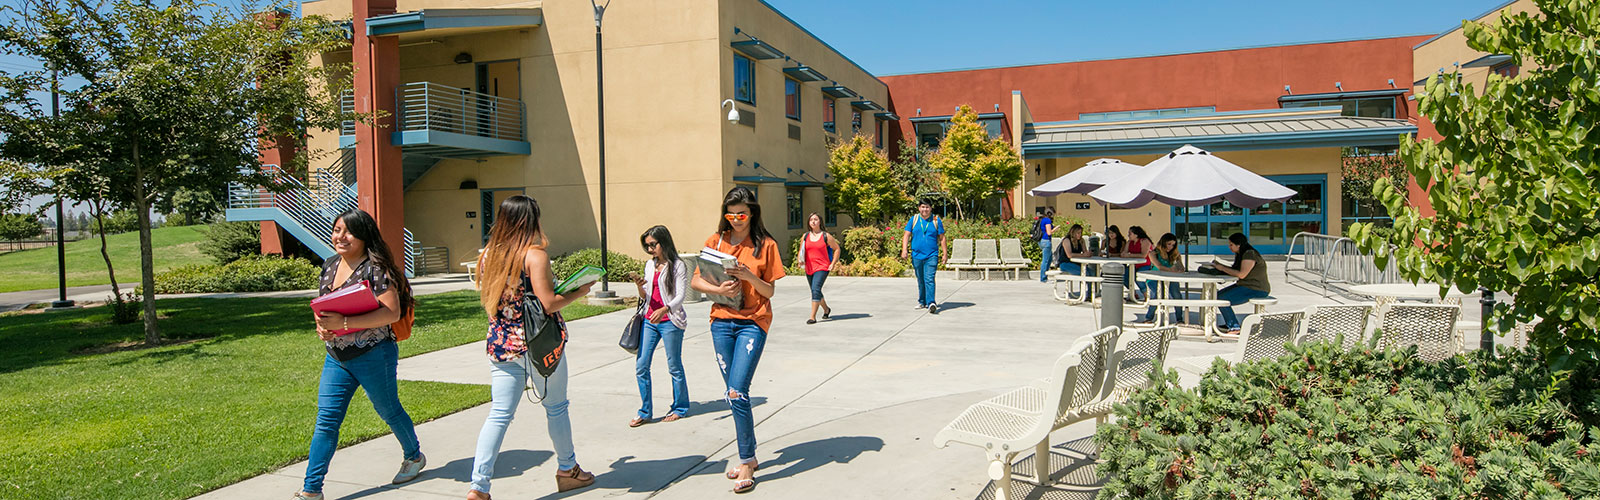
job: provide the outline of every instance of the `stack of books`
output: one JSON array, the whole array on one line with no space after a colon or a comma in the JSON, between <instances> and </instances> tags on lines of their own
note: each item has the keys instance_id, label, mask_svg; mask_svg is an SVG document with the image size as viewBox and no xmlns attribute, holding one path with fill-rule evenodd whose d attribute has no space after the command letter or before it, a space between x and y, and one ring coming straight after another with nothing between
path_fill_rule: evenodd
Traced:
<instances>
[{"instance_id":1,"label":"stack of books","mask_svg":"<svg viewBox=\"0 0 1600 500\"><path fill-rule=\"evenodd\" d=\"M736 267L738 263L736 258L728 254L716 250L710 247L705 247L700 251L698 267L703 278L712 283L719 284L730 280L737 281L737 279L729 276L725 269L732 267ZM742 308L742 294L734 297L729 297L717 294L705 294L714 303L721 304L736 309Z\"/></svg>"}]
</instances>

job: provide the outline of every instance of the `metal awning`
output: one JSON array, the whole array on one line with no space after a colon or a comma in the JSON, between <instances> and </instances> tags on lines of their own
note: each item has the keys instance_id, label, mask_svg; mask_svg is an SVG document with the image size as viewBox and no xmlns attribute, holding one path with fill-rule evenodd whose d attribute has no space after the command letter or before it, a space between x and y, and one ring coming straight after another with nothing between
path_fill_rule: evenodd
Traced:
<instances>
[{"instance_id":1,"label":"metal awning","mask_svg":"<svg viewBox=\"0 0 1600 500\"><path fill-rule=\"evenodd\" d=\"M1493 67L1512 60L1511 55L1501 54L1489 54L1473 60L1462 65L1461 68Z\"/></svg>"},{"instance_id":2,"label":"metal awning","mask_svg":"<svg viewBox=\"0 0 1600 500\"><path fill-rule=\"evenodd\" d=\"M784 73L802 82L811 82L827 80L827 77L811 67L802 64L792 67L787 67L783 69Z\"/></svg>"},{"instance_id":3,"label":"metal awning","mask_svg":"<svg viewBox=\"0 0 1600 500\"><path fill-rule=\"evenodd\" d=\"M1337 107L1321 107L1229 112L1164 119L1083 122L1077 121L1030 125L1022 142L1023 155L1029 158L1076 157L1163 153L1188 144L1212 151L1280 149L1324 147L1397 145L1402 135L1416 133L1417 127L1406 120L1349 116L1341 116Z\"/></svg>"},{"instance_id":4,"label":"metal awning","mask_svg":"<svg viewBox=\"0 0 1600 500\"><path fill-rule=\"evenodd\" d=\"M763 60L780 58L784 57L784 53L771 45L759 39L750 39L752 40L737 41L730 44L732 48L753 58Z\"/></svg>"},{"instance_id":5,"label":"metal awning","mask_svg":"<svg viewBox=\"0 0 1600 500\"><path fill-rule=\"evenodd\" d=\"M870 100L859 100L857 101L852 101L851 104L854 108L861 110L882 111L886 109L882 106Z\"/></svg>"},{"instance_id":6,"label":"metal awning","mask_svg":"<svg viewBox=\"0 0 1600 500\"><path fill-rule=\"evenodd\" d=\"M473 8L469 9L430 9L372 17L366 20L368 36L396 35L426 31L445 31L438 35L449 35L506 29L538 26L542 24L542 9Z\"/></svg>"},{"instance_id":7,"label":"metal awning","mask_svg":"<svg viewBox=\"0 0 1600 500\"><path fill-rule=\"evenodd\" d=\"M893 121L897 121L900 119L895 113L889 112L879 112L875 113L875 117L879 119Z\"/></svg>"},{"instance_id":8,"label":"metal awning","mask_svg":"<svg viewBox=\"0 0 1600 500\"><path fill-rule=\"evenodd\" d=\"M823 93L836 98L845 98L858 97L857 93L846 87L835 85L833 86L825 86L821 89Z\"/></svg>"},{"instance_id":9,"label":"metal awning","mask_svg":"<svg viewBox=\"0 0 1600 500\"><path fill-rule=\"evenodd\" d=\"M1326 100L1352 99L1382 97L1391 97L1401 95L1410 91L1410 89L1387 89L1360 91L1289 95L1283 95L1278 98L1278 102L1292 102Z\"/></svg>"}]
</instances>

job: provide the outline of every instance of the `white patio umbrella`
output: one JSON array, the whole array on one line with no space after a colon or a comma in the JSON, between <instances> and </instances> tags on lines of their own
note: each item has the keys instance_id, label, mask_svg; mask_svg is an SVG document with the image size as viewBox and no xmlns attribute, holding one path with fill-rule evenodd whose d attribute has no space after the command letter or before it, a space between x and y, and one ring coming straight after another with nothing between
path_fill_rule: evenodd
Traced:
<instances>
[{"instance_id":1,"label":"white patio umbrella","mask_svg":"<svg viewBox=\"0 0 1600 500\"><path fill-rule=\"evenodd\" d=\"M1170 205L1184 207L1186 230L1189 222L1189 207L1208 205L1224 199L1243 208L1257 208L1270 202L1285 200L1295 195L1295 191L1191 145L1186 145L1159 158L1135 172L1088 193L1091 198L1119 208L1138 208L1155 200ZM1189 238L1185 236L1185 262L1187 266Z\"/></svg>"},{"instance_id":2,"label":"white patio umbrella","mask_svg":"<svg viewBox=\"0 0 1600 500\"><path fill-rule=\"evenodd\" d=\"M1054 196L1066 193L1086 194L1143 168L1139 165L1124 162L1118 159L1102 158L1089 162L1082 167L1072 172L1041 184L1027 192L1033 196ZM1104 223L1108 225L1108 207L1102 202Z\"/></svg>"}]
</instances>

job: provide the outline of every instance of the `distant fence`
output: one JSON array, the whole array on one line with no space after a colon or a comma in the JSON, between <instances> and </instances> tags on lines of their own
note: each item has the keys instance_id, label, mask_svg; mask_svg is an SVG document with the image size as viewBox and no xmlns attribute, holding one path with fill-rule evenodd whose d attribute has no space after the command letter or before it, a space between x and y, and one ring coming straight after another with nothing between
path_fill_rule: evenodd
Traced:
<instances>
[{"instance_id":1,"label":"distant fence","mask_svg":"<svg viewBox=\"0 0 1600 500\"><path fill-rule=\"evenodd\" d=\"M1337 283L1353 285L1403 282L1392 260L1381 270L1376 264L1374 256L1363 253L1352 239L1316 233L1299 232L1292 237L1286 255L1285 272L1286 278L1297 272L1316 277L1323 289L1323 294L1327 296L1329 283ZM1298 248L1300 258L1295 257ZM1298 269L1293 265L1300 263Z\"/></svg>"},{"instance_id":2,"label":"distant fence","mask_svg":"<svg viewBox=\"0 0 1600 500\"><path fill-rule=\"evenodd\" d=\"M52 247L57 243L53 238L48 240L28 240L6 241L0 241L0 253ZM66 239L67 242L79 241L86 238Z\"/></svg>"}]
</instances>

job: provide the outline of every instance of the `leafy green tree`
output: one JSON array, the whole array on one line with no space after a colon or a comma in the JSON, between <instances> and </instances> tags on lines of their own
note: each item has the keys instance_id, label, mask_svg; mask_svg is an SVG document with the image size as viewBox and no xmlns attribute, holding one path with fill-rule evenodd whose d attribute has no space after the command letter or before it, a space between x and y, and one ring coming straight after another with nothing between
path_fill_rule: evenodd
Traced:
<instances>
[{"instance_id":1,"label":"leafy green tree","mask_svg":"<svg viewBox=\"0 0 1600 500\"><path fill-rule=\"evenodd\" d=\"M1394 232L1385 235L1364 224L1352 227L1352 235L1382 263L1394 258L1406 278L1452 284L1464 292L1480 287L1512 293L1514 300L1499 303L1491 319L1502 331L1519 322L1542 320L1529 338L1559 366L1571 365L1573 357L1594 358L1600 346L1600 180L1600 49L1600 2L1539 0L1539 16L1522 13L1504 16L1492 23L1463 22L1469 48L1488 53L1506 55L1523 68L1519 77L1507 78L1491 75L1481 94L1452 73L1429 79L1418 99L1420 111L1431 120L1444 140L1405 141L1400 152L1412 177L1428 192L1428 203L1437 214L1427 219L1407 203L1403 185L1381 178L1374 189L1394 218Z\"/></svg>"},{"instance_id":2,"label":"leafy green tree","mask_svg":"<svg viewBox=\"0 0 1600 500\"><path fill-rule=\"evenodd\" d=\"M256 151L265 146L297 153L287 167L299 171L313 151L306 147L307 128L334 128L341 120L336 92L346 87L347 64L312 65L322 54L348 45L341 28L317 16L298 18L263 13L292 11L292 4L280 3L258 12L211 5L198 0L171 0L165 7L137 0L114 0L96 5L30 0L24 7L0 7L0 52L30 58L88 83L61 92L65 105L60 119L52 119L31 96L44 89L47 79L41 71L0 76L0 133L8 138L0 147L0 157L22 164L64 165L75 171L55 178L59 191L88 195L67 197L87 201L98 193L106 203L138 213L146 343L160 342L155 313L150 213L154 207L170 212L179 191L222 193L230 182L266 183Z\"/></svg>"},{"instance_id":3,"label":"leafy green tree","mask_svg":"<svg viewBox=\"0 0 1600 500\"><path fill-rule=\"evenodd\" d=\"M925 198L941 200L948 199L948 195L944 191L940 174L930 162L935 148L900 141L899 156L891 165L891 173L895 183L908 198L914 200ZM907 211L911 207L905 207Z\"/></svg>"},{"instance_id":4,"label":"leafy green tree","mask_svg":"<svg viewBox=\"0 0 1600 500\"><path fill-rule=\"evenodd\" d=\"M850 214L856 222L883 220L903 210L911 200L895 182L889 161L883 152L873 147L871 142L863 135L856 135L852 140L835 145L830 152L829 169L836 180L826 188L833 205L833 211Z\"/></svg>"},{"instance_id":5,"label":"leafy green tree","mask_svg":"<svg viewBox=\"0 0 1600 500\"><path fill-rule=\"evenodd\" d=\"M978 123L977 114L970 106L962 105L953 117L944 138L930 160L932 166L943 178L943 186L957 203L958 207L988 198L996 192L1017 187L1022 179L1022 165L1019 153L1002 138L990 138L985 127Z\"/></svg>"},{"instance_id":6,"label":"leafy green tree","mask_svg":"<svg viewBox=\"0 0 1600 500\"><path fill-rule=\"evenodd\" d=\"M0 215L0 241L11 241L24 240L44 235L44 228L37 215L30 213L9 213Z\"/></svg>"}]
</instances>

